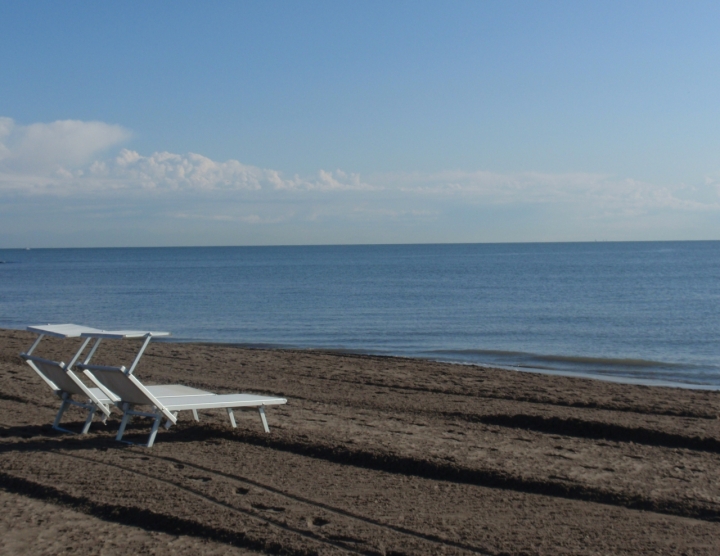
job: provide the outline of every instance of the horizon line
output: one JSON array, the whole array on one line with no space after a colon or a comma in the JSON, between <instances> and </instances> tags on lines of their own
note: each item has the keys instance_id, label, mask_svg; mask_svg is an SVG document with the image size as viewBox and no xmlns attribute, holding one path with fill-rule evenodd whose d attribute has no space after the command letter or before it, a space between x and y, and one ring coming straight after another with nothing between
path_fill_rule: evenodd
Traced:
<instances>
[{"instance_id":1,"label":"horizon line","mask_svg":"<svg viewBox=\"0 0 720 556\"><path fill-rule=\"evenodd\" d=\"M681 243L720 242L720 239L679 239L677 240L577 240L555 241L505 241L483 242L429 242L407 243L319 243L297 244L278 244L256 245L247 244L199 245L163 245L141 246L136 245L118 246L79 246L57 247L0 247L0 250L15 250L19 251L40 250L83 249L179 249L206 248L276 248L299 247L354 247L387 246L428 246L451 245L497 245L582 244L609 243Z\"/></svg>"}]
</instances>

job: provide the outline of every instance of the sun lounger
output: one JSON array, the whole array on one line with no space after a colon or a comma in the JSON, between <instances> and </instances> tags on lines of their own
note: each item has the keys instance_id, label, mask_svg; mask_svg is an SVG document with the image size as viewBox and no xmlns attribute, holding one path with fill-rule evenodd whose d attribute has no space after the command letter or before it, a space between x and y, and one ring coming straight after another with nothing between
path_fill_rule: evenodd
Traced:
<instances>
[{"instance_id":1,"label":"sun lounger","mask_svg":"<svg viewBox=\"0 0 720 556\"><path fill-rule=\"evenodd\" d=\"M101 421L105 422L110 413L110 400L97 388L88 388L78 376L72 371L72 367L80 357L90 341L90 337L85 340L67 365L63 362L54 361L32 355L44 337L49 336L61 338L77 338L84 332L97 332L94 328L72 324L48 325L27 326L28 331L34 332L39 335L28 351L20 355L26 362L53 391L62 400L61 405L53 424L53 428L65 432L73 432L59 426L64 412L69 406L73 405L87 410L88 414L84 425L80 434L87 433L96 411L100 410L103 416ZM88 401L75 400L72 396L80 396Z\"/></svg>"},{"instance_id":2,"label":"sun lounger","mask_svg":"<svg viewBox=\"0 0 720 556\"><path fill-rule=\"evenodd\" d=\"M128 422L134 416L146 416L154 419L147 447L151 447L163 416L167 419L166 429L177 422L178 411L191 410L196 421L200 419L196 411L203 409L226 409L232 428L237 427L232 409L253 407L258 409L265 432L270 432L264 410L264 406L284 404L288 401L283 398L252 394L233 394L219 395L208 392L203 395L191 396L179 396L172 398L159 396L153 389L158 387L145 387L133 374L144 352L152 338L156 336L169 336L167 332L155 332L124 330L120 331L99 331L95 330L81 334L87 338L95 338L97 343L104 339L120 339L145 338L129 368L122 366L111 366L91 365L86 361L78 366L91 381L118 407L123 411L123 419L116 438L120 442ZM152 411L136 411L134 406L150 406Z\"/></svg>"},{"instance_id":3,"label":"sun lounger","mask_svg":"<svg viewBox=\"0 0 720 556\"><path fill-rule=\"evenodd\" d=\"M77 366L119 407L123 410L123 419L115 440L121 441L127 424L133 416L146 416L154 419L149 438L146 447L152 447L160 424L163 418L167 418L166 429L177 422L177 412L184 410L217 409L226 409L233 427L237 427L232 409L252 407L258 409L265 432L270 432L264 410L264 406L286 404L287 400L283 398L252 394L230 394L180 397L172 398L158 398L124 367L115 367L81 364ZM135 411L135 406L149 406L151 411Z\"/></svg>"},{"instance_id":4,"label":"sun lounger","mask_svg":"<svg viewBox=\"0 0 720 556\"><path fill-rule=\"evenodd\" d=\"M64 362L57 362L26 354L21 354L22 358L47 382L53 390L62 400L60 408L52 425L54 429L66 432L74 432L59 426L65 411L71 404L89 411L86 420L80 434L87 433L95 413L98 409L103 413L102 419L104 423L111 414L109 406L110 400L97 388L91 389L84 385L78 376L66 366ZM88 399L87 403L72 398L73 394Z\"/></svg>"},{"instance_id":5,"label":"sun lounger","mask_svg":"<svg viewBox=\"0 0 720 556\"><path fill-rule=\"evenodd\" d=\"M88 340L95 340L93 351L97 349L101 342L106 339L116 340L135 339L142 339L143 341L138 351L126 372L131 375L134 372L151 340L156 337L165 337L170 336L170 332L164 332L140 330L103 330L91 329L80 334ZM180 385L161 385L159 386L147 386L148 390L155 396L159 398L194 395L213 395L213 393ZM195 421L199 421L199 416L196 409L191 409ZM87 365L91 361L89 356L83 363Z\"/></svg>"},{"instance_id":6,"label":"sun lounger","mask_svg":"<svg viewBox=\"0 0 720 556\"><path fill-rule=\"evenodd\" d=\"M65 410L72 405L87 410L88 414L80 434L86 434L98 409L102 415L102 422L105 423L112 410L113 400L97 387L89 388L72 369L94 336L89 334L102 334L106 332L94 328L72 324L48 325L29 326L27 330L37 333L38 337L28 351L20 355L26 362L53 391L62 400L60 408L53 423L53 429L65 432L74 432L59 426ZM67 365L63 362L42 358L32 354L46 335L61 338L77 338L83 334L87 334L83 343ZM161 385L146 387L155 396L162 399L177 397L200 396L212 395L208 392L182 385ZM97 340L83 362L89 363L99 344ZM77 396L86 402L74 398L73 396ZM193 415L198 418L195 410Z\"/></svg>"}]
</instances>

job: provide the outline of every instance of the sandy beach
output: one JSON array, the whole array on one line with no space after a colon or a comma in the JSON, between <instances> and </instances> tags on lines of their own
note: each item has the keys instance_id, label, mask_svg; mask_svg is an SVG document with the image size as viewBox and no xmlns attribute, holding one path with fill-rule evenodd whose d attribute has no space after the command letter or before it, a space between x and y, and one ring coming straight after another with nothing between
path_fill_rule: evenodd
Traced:
<instances>
[{"instance_id":1,"label":"sandy beach","mask_svg":"<svg viewBox=\"0 0 720 556\"><path fill-rule=\"evenodd\" d=\"M183 413L177 427L160 431L152 450L115 443L119 412L103 426L97 419L86 436L63 434L50 429L59 402L17 355L31 344L34 334L0 329L0 551L4 554L314 554L720 554L720 393L631 385L407 359L287 350L250 350L227 345L152 343L135 374L146 384L180 383L220 393L244 391L286 396L288 405L267 409L271 433L264 434L257 412L237 412L238 429L232 429L222 411L201 412L199 424ZM106 342L94 362L106 364L128 363L138 344L131 342ZM37 354L67 361L78 343L47 339ZM128 439L144 439L150 427L140 418L128 430ZM79 429L84 416L78 411L68 412L64 422Z\"/></svg>"}]
</instances>

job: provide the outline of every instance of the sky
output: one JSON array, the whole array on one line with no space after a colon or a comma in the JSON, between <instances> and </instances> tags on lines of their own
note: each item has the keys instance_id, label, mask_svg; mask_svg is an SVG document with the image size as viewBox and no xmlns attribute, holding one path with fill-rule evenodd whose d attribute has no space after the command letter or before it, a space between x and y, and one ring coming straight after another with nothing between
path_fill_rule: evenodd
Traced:
<instances>
[{"instance_id":1,"label":"sky","mask_svg":"<svg viewBox=\"0 0 720 556\"><path fill-rule=\"evenodd\" d=\"M68 2L0 0L0 248L572 241L720 240L720 35L718 2L614 1L593 2L561 1L346 1Z\"/></svg>"}]
</instances>

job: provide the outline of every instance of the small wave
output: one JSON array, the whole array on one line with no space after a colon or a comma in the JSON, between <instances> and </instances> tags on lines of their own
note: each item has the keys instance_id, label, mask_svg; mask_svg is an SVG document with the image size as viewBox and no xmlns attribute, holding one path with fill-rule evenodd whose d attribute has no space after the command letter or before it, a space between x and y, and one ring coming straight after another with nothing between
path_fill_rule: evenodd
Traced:
<instances>
[{"instance_id":1,"label":"small wave","mask_svg":"<svg viewBox=\"0 0 720 556\"><path fill-rule=\"evenodd\" d=\"M715 389L720 387L720 367L710 364L704 365L651 360L636 358L575 356L494 350L464 349L466 350L437 350L423 352L422 357L449 362L457 362L526 371L571 376L581 376L618 382Z\"/></svg>"},{"instance_id":2,"label":"small wave","mask_svg":"<svg viewBox=\"0 0 720 556\"><path fill-rule=\"evenodd\" d=\"M687 368L692 366L659 361L628 358L604 358L576 356L548 355L538 355L534 357L541 361L571 363L597 365L604 365L628 367L669 368Z\"/></svg>"},{"instance_id":3,"label":"small wave","mask_svg":"<svg viewBox=\"0 0 720 556\"><path fill-rule=\"evenodd\" d=\"M464 358L470 358L474 356L485 358L514 359L518 361L518 367L533 361L544 366L533 365L537 368L553 368L551 363L557 363L563 366L572 365L585 366L590 365L597 366L650 368L677 369L693 368L694 365L674 363L663 361L649 360L633 358L610 358L567 355L541 354L514 351L494 350L462 349L458 350L435 350L424 352L429 355L434 354L448 356L458 356Z\"/></svg>"}]
</instances>

